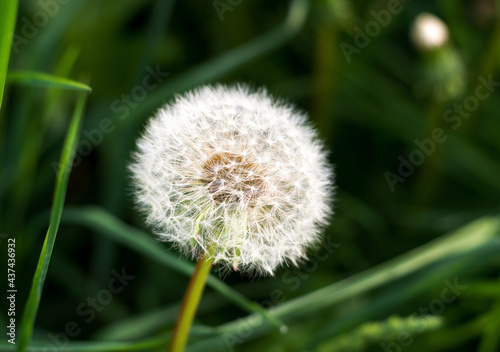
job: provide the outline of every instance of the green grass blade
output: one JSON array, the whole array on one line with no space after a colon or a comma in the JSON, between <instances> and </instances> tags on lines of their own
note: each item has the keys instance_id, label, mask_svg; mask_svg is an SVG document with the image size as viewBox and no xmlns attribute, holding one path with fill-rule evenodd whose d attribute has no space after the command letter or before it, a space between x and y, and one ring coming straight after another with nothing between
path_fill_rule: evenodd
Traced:
<instances>
[{"instance_id":1,"label":"green grass blade","mask_svg":"<svg viewBox=\"0 0 500 352\"><path fill-rule=\"evenodd\" d=\"M134 341L125 341L121 342L105 341L94 342L84 341L71 341L64 345L60 345L56 347L53 340L35 341L27 348L26 352L34 352L56 350L59 352L107 352L130 351L150 351L163 350L163 348L170 339L170 334L168 333L157 337ZM193 326L192 331L194 336L203 336L211 332L202 327ZM15 351L15 345L2 342L0 344L0 352L11 352Z\"/></svg>"},{"instance_id":2,"label":"green grass blade","mask_svg":"<svg viewBox=\"0 0 500 352\"><path fill-rule=\"evenodd\" d=\"M104 210L94 207L84 207L80 208L71 208L65 209L62 221L65 223L70 223L82 225L108 236L114 240L156 261L189 277L194 272L194 265L190 263L180 260L176 255L168 252L148 235L141 231L124 223ZM277 318L272 316L263 308L259 305L251 301L212 275L207 278L207 285L248 312L256 313L275 326L281 329L286 325Z\"/></svg>"},{"instance_id":3,"label":"green grass blade","mask_svg":"<svg viewBox=\"0 0 500 352\"><path fill-rule=\"evenodd\" d=\"M486 314L487 324L484 325L478 350L478 352L492 352L500 350L500 337L498 333L500 330L500 321L498 318L500 315L500 281L493 283L486 283L486 288L489 288L491 294L497 297L492 304L490 311Z\"/></svg>"},{"instance_id":4,"label":"green grass blade","mask_svg":"<svg viewBox=\"0 0 500 352\"><path fill-rule=\"evenodd\" d=\"M297 317L306 313L310 314L349 298L359 295L413 273L446 258L466 253L485 246L498 236L500 229L500 219L488 217L477 220L451 233L409 252L366 271L300 297L293 299L274 308L270 313L281 318ZM260 326L260 317L252 315L243 319L222 325L219 329L219 333L233 333L245 326Z\"/></svg>"},{"instance_id":5,"label":"green grass blade","mask_svg":"<svg viewBox=\"0 0 500 352\"><path fill-rule=\"evenodd\" d=\"M33 86L45 87L50 88L60 88L64 89L90 92L91 88L87 85L82 83L65 78L55 76L41 72L33 71L9 71L7 75L7 83L12 84L18 83Z\"/></svg>"},{"instance_id":6,"label":"green grass blade","mask_svg":"<svg viewBox=\"0 0 500 352\"><path fill-rule=\"evenodd\" d=\"M4 0L0 2L0 109L2 105L3 96L9 61L11 51L13 34L15 27L18 5L18 0Z\"/></svg>"},{"instance_id":7,"label":"green grass blade","mask_svg":"<svg viewBox=\"0 0 500 352\"><path fill-rule=\"evenodd\" d=\"M19 335L18 348L18 352L25 352L31 338L32 332L41 297L42 291L55 241L60 222L69 176L79 137L79 133L82 125L83 112L87 97L87 93L80 93L77 101L72 119L69 127L64 144L57 176L49 227L39 259L32 285L24 311L23 316L22 323Z\"/></svg>"},{"instance_id":8,"label":"green grass blade","mask_svg":"<svg viewBox=\"0 0 500 352\"><path fill-rule=\"evenodd\" d=\"M344 351L359 352L365 351L372 345L379 342L396 340L401 333L403 333L414 336L426 331L426 332L438 329L443 326L443 318L439 316L427 315L418 316L414 315L406 317L392 316L384 321L366 322L355 329L334 338L322 344L314 352L340 352Z\"/></svg>"},{"instance_id":9,"label":"green grass blade","mask_svg":"<svg viewBox=\"0 0 500 352\"><path fill-rule=\"evenodd\" d=\"M150 351L156 348L166 345L170 338L170 336L166 336L164 337L149 339L140 341L128 342L72 342L60 347L57 347L57 352L107 352L130 351ZM56 349L54 342L50 341L43 342L35 342L25 351L29 352L46 351ZM14 346L0 345L0 352L12 352L16 349Z\"/></svg>"},{"instance_id":10,"label":"green grass blade","mask_svg":"<svg viewBox=\"0 0 500 352\"><path fill-rule=\"evenodd\" d=\"M337 302L343 299L357 295L401 278L445 258L474 250L486 244L500 232L500 218L483 218L465 226L457 231L442 237L364 272L302 297L298 300L289 302L276 309L279 315L297 314L299 309L318 309Z\"/></svg>"}]
</instances>

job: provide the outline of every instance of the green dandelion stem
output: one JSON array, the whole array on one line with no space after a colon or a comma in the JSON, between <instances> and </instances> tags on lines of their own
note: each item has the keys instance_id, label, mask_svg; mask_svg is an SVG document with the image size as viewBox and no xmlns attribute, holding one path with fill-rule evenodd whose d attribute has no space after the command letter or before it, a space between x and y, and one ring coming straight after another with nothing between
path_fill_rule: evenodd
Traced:
<instances>
[{"instance_id":1,"label":"green dandelion stem","mask_svg":"<svg viewBox=\"0 0 500 352\"><path fill-rule=\"evenodd\" d=\"M213 255L216 249L216 244L212 244L208 249L205 255L201 256L196 265L195 270L191 278L182 302L181 308L172 337L169 348L169 352L182 352L186 345L190 329L209 274L210 273L214 257Z\"/></svg>"}]
</instances>

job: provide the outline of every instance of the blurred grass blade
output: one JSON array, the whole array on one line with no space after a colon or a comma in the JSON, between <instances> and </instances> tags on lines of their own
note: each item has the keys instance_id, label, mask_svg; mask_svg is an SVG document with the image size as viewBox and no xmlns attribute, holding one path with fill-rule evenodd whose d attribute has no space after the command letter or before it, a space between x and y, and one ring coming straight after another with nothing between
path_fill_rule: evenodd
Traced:
<instances>
[{"instance_id":1,"label":"blurred grass blade","mask_svg":"<svg viewBox=\"0 0 500 352\"><path fill-rule=\"evenodd\" d=\"M497 297L492 304L490 311L486 315L487 323L483 325L480 342L479 345L478 352L494 352L500 350L500 336L498 332L500 331L500 319L497 318L500 316L500 292L499 288L500 284L500 280L494 283L487 282L485 287L490 289L490 293Z\"/></svg>"},{"instance_id":2,"label":"blurred grass blade","mask_svg":"<svg viewBox=\"0 0 500 352\"><path fill-rule=\"evenodd\" d=\"M8 69L9 61L12 45L12 40L15 28L18 5L18 0L2 0L0 3L0 110L2 105L5 82Z\"/></svg>"},{"instance_id":3,"label":"blurred grass blade","mask_svg":"<svg viewBox=\"0 0 500 352\"><path fill-rule=\"evenodd\" d=\"M57 350L57 352L107 352L130 351L160 351L164 350L163 348L170 339L170 333L167 333L160 336L141 340L121 342L103 341L96 342L80 341L73 341L65 343L64 345L60 344L56 347L54 340L34 341L33 344L25 351L29 352L52 351ZM0 352L14 352L16 347L14 345L4 342L0 342ZM204 328L193 326L192 331L194 336L203 336L211 332Z\"/></svg>"},{"instance_id":4,"label":"blurred grass blade","mask_svg":"<svg viewBox=\"0 0 500 352\"><path fill-rule=\"evenodd\" d=\"M355 329L335 337L326 342L322 343L319 348L315 349L315 352L343 352L348 351L353 352L360 351L358 352L366 351L370 346L380 342L386 341L388 342L396 340L402 333L414 336L421 333L439 329L443 326L443 318L439 316L427 315L418 316L413 315L406 317L392 316L384 321L366 322Z\"/></svg>"},{"instance_id":5,"label":"blurred grass blade","mask_svg":"<svg viewBox=\"0 0 500 352\"><path fill-rule=\"evenodd\" d=\"M9 71L7 75L7 81L9 84L18 83L33 86L38 86L50 88L61 88L65 89L83 91L90 92L91 88L87 85L79 82L64 78L55 76L41 72L33 71Z\"/></svg>"},{"instance_id":6,"label":"blurred grass blade","mask_svg":"<svg viewBox=\"0 0 500 352\"><path fill-rule=\"evenodd\" d=\"M34 324L40 301L43 287L60 222L69 176L71 169L73 160L77 147L87 95L86 93L80 93L78 97L73 116L68 129L63 148L58 169L49 226L40 256L26 305L24 309L22 323L19 335L18 346L18 352L25 352L30 341Z\"/></svg>"},{"instance_id":7,"label":"blurred grass blade","mask_svg":"<svg viewBox=\"0 0 500 352\"><path fill-rule=\"evenodd\" d=\"M487 245L498 236L500 229L500 218L494 217L486 217L473 222L451 233L366 271L300 297L293 299L274 308L270 313L281 318L289 318L301 316L306 313L311 314L348 298L352 298L416 272L430 265L451 257L467 253ZM245 326L260 326L260 317L254 315L222 325L219 329L219 333L233 333Z\"/></svg>"},{"instance_id":8,"label":"blurred grass blade","mask_svg":"<svg viewBox=\"0 0 500 352\"><path fill-rule=\"evenodd\" d=\"M53 341L34 342L26 351L29 352L34 352L56 350L59 352L107 352L130 351L150 351L165 345L169 341L170 337L169 335L163 337L147 339L142 341L124 342L70 342L63 345L58 345L56 349ZM11 352L15 351L15 346L11 345L10 346L2 344L0 347L0 352Z\"/></svg>"},{"instance_id":9,"label":"blurred grass blade","mask_svg":"<svg viewBox=\"0 0 500 352\"><path fill-rule=\"evenodd\" d=\"M194 270L194 265L185 261L180 260L177 256L164 250L164 248L156 242L149 236L140 230L126 224L104 210L96 207L84 207L80 208L69 208L65 209L62 221L65 223L72 223L92 228L92 229L105 235L137 252L144 254L145 256L158 262L189 277L191 276ZM277 318L271 315L263 308L259 305L251 301L212 275L207 278L207 285L211 287L222 295L250 313L256 313L281 330L285 327L284 323Z\"/></svg>"}]
</instances>

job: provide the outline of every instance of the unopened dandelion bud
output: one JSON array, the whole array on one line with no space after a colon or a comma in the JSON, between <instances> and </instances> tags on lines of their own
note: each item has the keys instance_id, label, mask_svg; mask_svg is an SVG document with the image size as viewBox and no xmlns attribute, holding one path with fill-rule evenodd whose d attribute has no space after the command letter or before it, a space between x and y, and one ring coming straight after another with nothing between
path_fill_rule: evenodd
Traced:
<instances>
[{"instance_id":1,"label":"unopened dandelion bud","mask_svg":"<svg viewBox=\"0 0 500 352\"><path fill-rule=\"evenodd\" d=\"M439 18L429 13L421 13L414 21L411 30L411 38L415 46L419 49L424 51L437 49L443 46L448 42L449 34L447 25Z\"/></svg>"}]
</instances>

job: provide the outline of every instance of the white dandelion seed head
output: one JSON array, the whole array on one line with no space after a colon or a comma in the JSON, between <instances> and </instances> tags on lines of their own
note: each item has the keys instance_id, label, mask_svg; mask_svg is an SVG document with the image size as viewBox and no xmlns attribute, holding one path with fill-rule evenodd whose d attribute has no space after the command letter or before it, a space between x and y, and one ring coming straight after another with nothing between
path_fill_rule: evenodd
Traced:
<instances>
[{"instance_id":1,"label":"white dandelion seed head","mask_svg":"<svg viewBox=\"0 0 500 352\"><path fill-rule=\"evenodd\" d=\"M305 258L307 249L321 240L320 231L327 225L331 210L333 172L327 161L325 150L316 133L308 123L305 115L283 101L275 99L262 90L254 91L243 85L231 86L218 85L202 87L177 98L159 110L149 122L142 137L138 141L133 163L129 166L134 180L136 202L146 215L147 220L161 239L170 242L188 256L195 257L207 252L209 246L216 244L214 261L224 267L251 273L272 274L279 265L291 263L296 264Z\"/></svg>"},{"instance_id":2,"label":"white dandelion seed head","mask_svg":"<svg viewBox=\"0 0 500 352\"><path fill-rule=\"evenodd\" d=\"M441 19L434 15L429 13L421 13L414 21L411 28L410 36L414 44L418 49L425 50L433 50L442 47L448 42L449 36L448 27Z\"/></svg>"}]
</instances>

